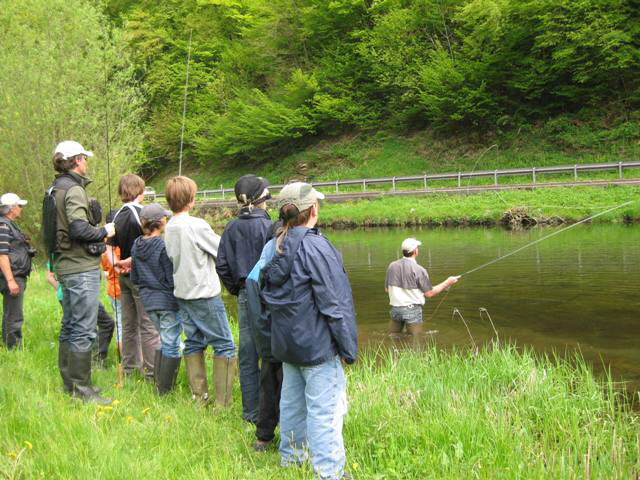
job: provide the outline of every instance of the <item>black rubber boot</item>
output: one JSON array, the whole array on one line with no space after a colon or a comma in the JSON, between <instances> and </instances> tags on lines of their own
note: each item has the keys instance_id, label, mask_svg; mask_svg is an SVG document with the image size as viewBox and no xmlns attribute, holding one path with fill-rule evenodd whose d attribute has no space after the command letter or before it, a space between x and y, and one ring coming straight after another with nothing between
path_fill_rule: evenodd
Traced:
<instances>
[{"instance_id":1,"label":"black rubber boot","mask_svg":"<svg viewBox=\"0 0 640 480\"><path fill-rule=\"evenodd\" d=\"M108 405L112 403L111 399L101 398L91 385L91 361L92 353L90 350L85 352L76 352L70 351L68 355L68 362L69 374L72 384L72 395L81 399L85 402L95 403L101 405Z\"/></svg>"},{"instance_id":2,"label":"black rubber boot","mask_svg":"<svg viewBox=\"0 0 640 480\"><path fill-rule=\"evenodd\" d=\"M71 379L69 375L69 344L66 342L60 342L59 344L58 365L63 382L63 388L66 393L72 393L72 384Z\"/></svg>"},{"instance_id":3,"label":"black rubber boot","mask_svg":"<svg viewBox=\"0 0 640 480\"><path fill-rule=\"evenodd\" d=\"M158 393L160 396L165 395L172 391L175 386L177 376L181 361L181 357L175 358L168 357L161 355L160 365L159 369L157 362L154 369L156 373L156 384Z\"/></svg>"},{"instance_id":4,"label":"black rubber boot","mask_svg":"<svg viewBox=\"0 0 640 480\"><path fill-rule=\"evenodd\" d=\"M156 349L158 350L155 350L154 360L153 381L155 385L158 385L159 374L160 368L161 370L162 356L161 349Z\"/></svg>"}]
</instances>

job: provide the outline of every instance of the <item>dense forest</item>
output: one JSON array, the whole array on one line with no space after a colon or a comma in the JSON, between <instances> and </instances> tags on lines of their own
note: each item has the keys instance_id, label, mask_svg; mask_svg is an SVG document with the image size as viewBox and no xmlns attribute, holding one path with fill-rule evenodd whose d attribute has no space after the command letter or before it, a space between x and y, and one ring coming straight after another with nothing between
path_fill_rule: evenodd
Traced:
<instances>
[{"instance_id":1,"label":"dense forest","mask_svg":"<svg viewBox=\"0 0 640 480\"><path fill-rule=\"evenodd\" d=\"M640 2L632 0L270 0L109 0L105 9L113 23L124 29L136 71L136 79L145 87L145 145L147 156L168 160L177 159L189 43L191 37L191 56L185 130L185 154L202 165L228 158L267 158L290 151L319 136L329 136L352 130L391 129L402 132L428 127L444 134L466 131L484 135L519 128L562 115L578 115L610 119L621 125L614 135L637 134L637 116L633 113L640 103Z\"/></svg>"},{"instance_id":2,"label":"dense forest","mask_svg":"<svg viewBox=\"0 0 640 480\"><path fill-rule=\"evenodd\" d=\"M38 202L53 173L49 163L54 144L62 138L77 138L97 153L92 172L99 195L106 195L106 152L110 149L114 178L120 171L136 169L144 163L156 169L178 160L186 83L185 160L193 165L270 161L304 148L314 141L352 132L390 131L404 134L427 129L437 135L473 135L477 138L524 131L543 124L549 133L594 119L601 142L640 137L640 2L636 0L167 0L21 0L0 0L0 161L5 172L0 180L2 190L18 190Z\"/></svg>"}]
</instances>

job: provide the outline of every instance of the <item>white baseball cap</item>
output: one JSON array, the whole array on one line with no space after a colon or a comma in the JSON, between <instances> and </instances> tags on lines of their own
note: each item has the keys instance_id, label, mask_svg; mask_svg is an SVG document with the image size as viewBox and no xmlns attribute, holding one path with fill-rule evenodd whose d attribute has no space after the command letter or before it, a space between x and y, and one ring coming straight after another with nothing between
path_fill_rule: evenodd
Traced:
<instances>
[{"instance_id":1,"label":"white baseball cap","mask_svg":"<svg viewBox=\"0 0 640 480\"><path fill-rule=\"evenodd\" d=\"M61 153L65 159L69 159L77 155L83 154L89 157L93 157L93 152L85 150L83 146L79 143L75 141L62 141L56 146L54 154Z\"/></svg>"},{"instance_id":2,"label":"white baseball cap","mask_svg":"<svg viewBox=\"0 0 640 480\"><path fill-rule=\"evenodd\" d=\"M4 193L0 198L0 206L17 206L15 205L23 206L29 202L20 198L17 194L13 193Z\"/></svg>"},{"instance_id":3,"label":"white baseball cap","mask_svg":"<svg viewBox=\"0 0 640 480\"><path fill-rule=\"evenodd\" d=\"M407 238L402 242L401 249L406 252L412 252L418 248L418 247L423 244L418 240L414 238Z\"/></svg>"}]
</instances>

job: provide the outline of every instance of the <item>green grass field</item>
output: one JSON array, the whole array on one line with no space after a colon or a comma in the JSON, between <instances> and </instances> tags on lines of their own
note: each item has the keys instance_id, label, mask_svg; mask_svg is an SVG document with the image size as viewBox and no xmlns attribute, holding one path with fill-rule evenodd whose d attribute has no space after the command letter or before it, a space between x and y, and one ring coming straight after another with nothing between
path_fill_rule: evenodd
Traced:
<instances>
[{"instance_id":1,"label":"green grass field","mask_svg":"<svg viewBox=\"0 0 640 480\"><path fill-rule=\"evenodd\" d=\"M425 196L393 197L388 196L371 200L363 200L341 203L322 203L319 220L320 226L397 226L430 225L435 226L498 225L506 211L517 207L542 223L551 221L573 223L630 201L633 203L596 218L595 223L627 223L640 221L640 187L614 186L606 188L580 187L492 192L469 195L454 195L438 194ZM212 224L219 228L236 215L235 209L223 208L199 212ZM271 210L272 219L277 214Z\"/></svg>"},{"instance_id":2,"label":"green grass field","mask_svg":"<svg viewBox=\"0 0 640 480\"><path fill-rule=\"evenodd\" d=\"M579 356L569 361L542 357L510 347L493 345L477 353L465 350L446 352L430 347L423 351L382 350L363 353L358 363L347 369L350 406L344 429L348 468L356 479L480 478L484 479L613 478L635 478L640 470L639 418L627 406L610 382L597 380ZM309 468L281 469L276 450L261 454L251 451L254 429L240 419L239 388L236 384L233 408L219 414L191 403L183 366L177 391L166 397L156 397L151 386L141 381L127 381L123 389L115 388L115 367L94 373L94 381L116 400L111 408L84 404L63 394L56 365L58 324L61 311L40 270L31 277L26 296L25 350L13 352L0 349L0 477L10 479L234 479L311 479Z\"/></svg>"}]
</instances>

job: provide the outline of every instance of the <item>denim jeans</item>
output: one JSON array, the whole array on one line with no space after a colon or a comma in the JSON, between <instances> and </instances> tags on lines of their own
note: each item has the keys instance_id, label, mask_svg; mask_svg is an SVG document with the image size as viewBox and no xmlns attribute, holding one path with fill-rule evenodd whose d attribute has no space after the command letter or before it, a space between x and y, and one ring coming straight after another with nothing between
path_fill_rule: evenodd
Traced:
<instances>
[{"instance_id":1,"label":"denim jeans","mask_svg":"<svg viewBox=\"0 0 640 480\"><path fill-rule=\"evenodd\" d=\"M182 330L181 323L176 311L165 310L147 312L150 318L160 333L161 345L161 350L164 357L180 358L180 338Z\"/></svg>"},{"instance_id":2,"label":"denim jeans","mask_svg":"<svg viewBox=\"0 0 640 480\"><path fill-rule=\"evenodd\" d=\"M213 348L215 357L235 357L235 348L225 308L220 295L209 298L189 300L177 299L179 306L182 325L187 338L185 344L183 355L188 355L204 351L209 345Z\"/></svg>"},{"instance_id":3,"label":"denim jeans","mask_svg":"<svg viewBox=\"0 0 640 480\"><path fill-rule=\"evenodd\" d=\"M281 463L284 466L303 463L310 453L312 467L317 476L324 480L337 480L343 476L345 461L345 453L342 434L343 417L346 412L346 383L340 358L337 356L331 360L316 366L306 367L283 363L283 381L280 405L280 419L281 441L280 445Z\"/></svg>"},{"instance_id":4,"label":"denim jeans","mask_svg":"<svg viewBox=\"0 0 640 480\"><path fill-rule=\"evenodd\" d=\"M68 274L57 277L62 288L63 294L62 304L63 312L61 329L59 339L61 343L68 342L70 351L79 352L85 352L90 350L96 337L100 282L100 269L98 268L85 272Z\"/></svg>"},{"instance_id":5,"label":"denim jeans","mask_svg":"<svg viewBox=\"0 0 640 480\"><path fill-rule=\"evenodd\" d=\"M423 309L421 305L413 305L409 306L391 306L390 313L391 319L397 322L405 322L409 324L414 323L419 323L423 322Z\"/></svg>"},{"instance_id":6,"label":"denim jeans","mask_svg":"<svg viewBox=\"0 0 640 480\"><path fill-rule=\"evenodd\" d=\"M247 293L245 288L241 288L238 295L239 351L239 375L242 397L242 417L247 421L255 423L258 418L260 379L259 357L255 343L254 324L254 319L250 318L247 306Z\"/></svg>"},{"instance_id":7,"label":"denim jeans","mask_svg":"<svg viewBox=\"0 0 640 480\"><path fill-rule=\"evenodd\" d=\"M3 277L1 280L2 284L3 305L2 328L2 339L8 349L13 349L22 345L22 327L24 319L23 314L23 302L27 279L23 277L13 277L18 285L20 290L18 296L11 296L9 289Z\"/></svg>"},{"instance_id":8,"label":"denim jeans","mask_svg":"<svg viewBox=\"0 0 640 480\"><path fill-rule=\"evenodd\" d=\"M121 343L122 339L122 320L121 303L119 298L109 297L111 302L112 310L113 308L114 317L116 324L116 339L117 343Z\"/></svg>"}]
</instances>

